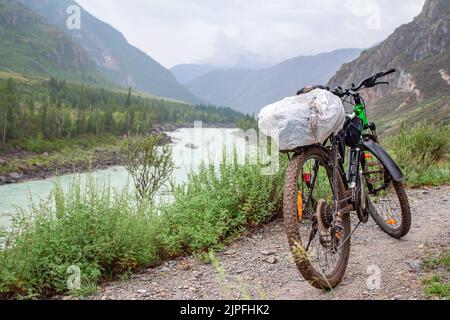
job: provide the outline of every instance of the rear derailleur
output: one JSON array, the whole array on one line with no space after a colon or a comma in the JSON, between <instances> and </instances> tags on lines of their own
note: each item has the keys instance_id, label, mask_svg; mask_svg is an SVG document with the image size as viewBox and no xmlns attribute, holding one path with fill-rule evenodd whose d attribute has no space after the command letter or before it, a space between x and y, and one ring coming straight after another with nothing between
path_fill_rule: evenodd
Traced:
<instances>
[{"instance_id":1,"label":"rear derailleur","mask_svg":"<svg viewBox=\"0 0 450 320\"><path fill-rule=\"evenodd\" d=\"M342 218L339 212L335 213L334 208L328 205L325 200L320 200L317 207L316 217L317 221L320 244L326 248L330 248L332 252L337 253L340 245L341 238L345 234L342 223Z\"/></svg>"}]
</instances>

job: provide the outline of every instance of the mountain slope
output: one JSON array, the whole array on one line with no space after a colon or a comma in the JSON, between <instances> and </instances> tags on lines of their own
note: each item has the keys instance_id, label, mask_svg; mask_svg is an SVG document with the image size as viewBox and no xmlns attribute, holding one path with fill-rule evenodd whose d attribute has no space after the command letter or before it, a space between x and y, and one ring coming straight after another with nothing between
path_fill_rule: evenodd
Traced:
<instances>
[{"instance_id":1,"label":"mountain slope","mask_svg":"<svg viewBox=\"0 0 450 320\"><path fill-rule=\"evenodd\" d=\"M209 65L187 64L179 64L170 69L170 70L177 80L181 84L185 85L197 78L198 78L214 70L215 68Z\"/></svg>"},{"instance_id":2,"label":"mountain slope","mask_svg":"<svg viewBox=\"0 0 450 320\"><path fill-rule=\"evenodd\" d=\"M391 87L379 86L366 92L365 96L368 103L373 105L368 110L376 119L383 120L380 124L387 129L399 127L399 119L406 119L409 125L421 120L440 121L449 122L450 116L450 0L426 0L422 13L410 23L401 26L387 39L376 47L363 52L359 58L343 66L330 81L329 86L334 87L339 85L348 87L352 82L356 82L379 71L394 67L398 69L398 73L390 77Z\"/></svg>"},{"instance_id":3,"label":"mountain slope","mask_svg":"<svg viewBox=\"0 0 450 320\"><path fill-rule=\"evenodd\" d=\"M170 72L142 51L129 44L123 35L111 26L99 20L85 10L81 8L81 30L70 30L66 27L67 9L70 5L77 5L76 1L68 0L20 0L33 10L46 18L53 24L72 37L77 43L81 45L95 62L103 73L112 81L126 87L131 86L138 90L159 96L177 99L193 103L202 102L180 84Z\"/></svg>"},{"instance_id":4,"label":"mountain slope","mask_svg":"<svg viewBox=\"0 0 450 320\"><path fill-rule=\"evenodd\" d=\"M288 60L269 68L261 70L250 70L246 69L213 71L191 82L187 86L194 94L205 100L215 104L229 106L245 113L258 113L262 107L281 98L294 95L297 90L305 85L325 83L339 68L344 63L350 61L358 56L362 50L356 49L344 49L328 53L311 56L302 56Z\"/></svg>"},{"instance_id":5,"label":"mountain slope","mask_svg":"<svg viewBox=\"0 0 450 320\"><path fill-rule=\"evenodd\" d=\"M210 72L218 70L233 70L240 69L257 70L266 69L276 64L273 60L257 55L249 53L240 53L242 54L219 57L213 57L208 60L211 62L206 62L202 64L182 64L174 66L171 71L180 83L185 85Z\"/></svg>"},{"instance_id":6,"label":"mountain slope","mask_svg":"<svg viewBox=\"0 0 450 320\"><path fill-rule=\"evenodd\" d=\"M50 24L44 19L16 0L1 0L0 5L0 70L33 75L54 76L60 76L71 80L86 81L91 83L103 81L100 73L85 51L62 32Z\"/></svg>"}]
</instances>

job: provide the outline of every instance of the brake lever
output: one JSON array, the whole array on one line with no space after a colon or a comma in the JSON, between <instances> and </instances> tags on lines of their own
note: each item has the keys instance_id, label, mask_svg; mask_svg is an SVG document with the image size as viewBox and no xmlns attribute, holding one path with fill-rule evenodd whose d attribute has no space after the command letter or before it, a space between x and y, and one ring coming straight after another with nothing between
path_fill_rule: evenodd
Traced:
<instances>
[{"instance_id":1,"label":"brake lever","mask_svg":"<svg viewBox=\"0 0 450 320\"><path fill-rule=\"evenodd\" d=\"M368 82L363 84L363 88L367 89L372 88L378 85L390 85L390 83L388 82L384 82L368 81Z\"/></svg>"}]
</instances>

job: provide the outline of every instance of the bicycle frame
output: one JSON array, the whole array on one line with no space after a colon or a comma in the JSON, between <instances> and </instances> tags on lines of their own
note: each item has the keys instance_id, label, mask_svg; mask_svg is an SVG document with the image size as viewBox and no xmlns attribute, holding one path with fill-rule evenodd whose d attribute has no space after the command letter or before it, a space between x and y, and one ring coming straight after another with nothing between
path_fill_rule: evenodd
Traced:
<instances>
[{"instance_id":1,"label":"bicycle frame","mask_svg":"<svg viewBox=\"0 0 450 320\"><path fill-rule=\"evenodd\" d=\"M386 151L380 146L377 132L375 124L368 121L365 103L358 93L353 92L354 103L353 114L348 116L351 120L358 118L362 120L363 124L363 129L360 139L360 143L356 146L348 149L344 142L345 128L336 134L331 135L321 146L326 148L331 152L334 163L332 167L335 168L333 175L333 189L336 190L336 175L339 171L347 191L351 192L345 200L350 202L354 210L358 211L360 206L365 207L364 180L362 168L364 168L366 160L364 154L371 153L382 164L386 171L385 178L385 185L388 185L391 179L398 182L405 180L403 174L398 166ZM384 188L373 189L369 184L368 188L369 193L375 194ZM336 203L335 209L339 210L343 207ZM346 159L348 160L346 168L344 168ZM325 147L331 142L331 147ZM364 133L370 129L371 133Z\"/></svg>"}]
</instances>

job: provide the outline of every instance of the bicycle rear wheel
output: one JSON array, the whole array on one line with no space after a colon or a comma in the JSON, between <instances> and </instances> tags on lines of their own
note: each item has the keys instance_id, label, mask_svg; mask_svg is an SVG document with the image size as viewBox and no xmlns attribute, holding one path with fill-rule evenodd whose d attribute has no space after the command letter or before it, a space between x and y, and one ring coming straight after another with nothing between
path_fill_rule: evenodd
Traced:
<instances>
[{"instance_id":1,"label":"bicycle rear wheel","mask_svg":"<svg viewBox=\"0 0 450 320\"><path fill-rule=\"evenodd\" d=\"M350 250L350 239L351 227L349 214L339 215L338 220L333 220L335 200L340 201L344 199L345 189L341 176L337 175L337 190L333 193L333 169L329 164L329 152L319 147L310 147L300 154L295 155L288 167L285 184L284 202L283 206L284 212L285 227L292 253L298 269L305 279L314 287L327 290L334 288L341 282L347 267ZM333 225L333 221L338 223Z\"/></svg>"}]
</instances>

